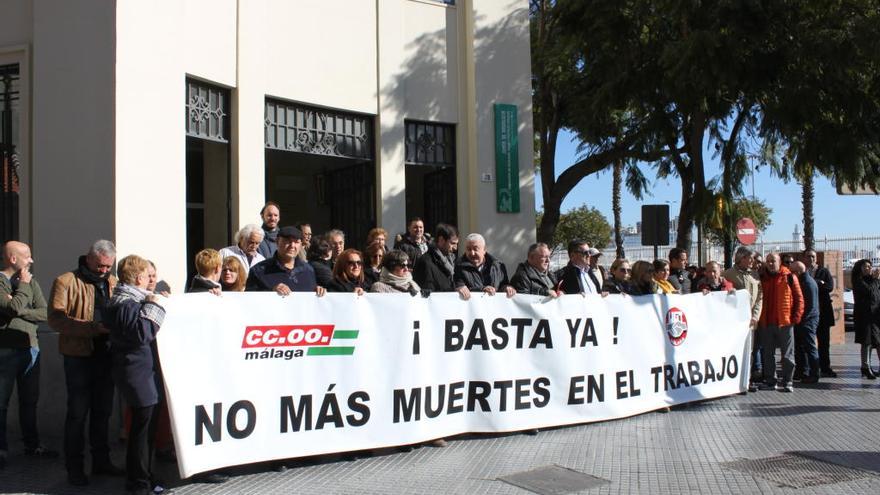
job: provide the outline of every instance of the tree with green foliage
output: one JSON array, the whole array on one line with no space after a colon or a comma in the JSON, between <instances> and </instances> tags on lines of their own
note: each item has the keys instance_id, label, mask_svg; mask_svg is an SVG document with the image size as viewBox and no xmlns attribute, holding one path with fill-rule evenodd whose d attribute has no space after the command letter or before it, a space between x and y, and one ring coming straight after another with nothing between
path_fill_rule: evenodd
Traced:
<instances>
[{"instance_id":1,"label":"tree with green foliage","mask_svg":"<svg viewBox=\"0 0 880 495\"><path fill-rule=\"evenodd\" d=\"M600 250L610 244L612 230L611 225L601 212L595 208L583 205L562 214L555 231L554 238L548 243L554 250L561 247L564 249L568 242L575 239L581 239ZM537 212L536 223L540 226L543 216L543 212Z\"/></svg>"},{"instance_id":2,"label":"tree with green foliage","mask_svg":"<svg viewBox=\"0 0 880 495\"><path fill-rule=\"evenodd\" d=\"M772 209L766 206L765 202L761 200L753 200L749 198L737 198L730 204L725 206L725 212L734 219L731 223L722 222L710 217L706 221L703 226L704 235L707 240L715 244L722 244L726 238L732 240L734 249L739 243L736 238L736 221L745 217L752 219L756 226L758 232L764 232L772 223Z\"/></svg>"}]
</instances>

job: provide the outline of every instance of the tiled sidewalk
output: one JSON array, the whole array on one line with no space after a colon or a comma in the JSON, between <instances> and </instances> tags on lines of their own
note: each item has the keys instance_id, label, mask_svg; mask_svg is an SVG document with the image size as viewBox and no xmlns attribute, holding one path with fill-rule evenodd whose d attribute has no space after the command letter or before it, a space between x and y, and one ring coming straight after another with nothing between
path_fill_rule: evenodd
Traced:
<instances>
[{"instance_id":1,"label":"tiled sidewalk","mask_svg":"<svg viewBox=\"0 0 880 495\"><path fill-rule=\"evenodd\" d=\"M451 440L446 448L423 447L408 453L390 452L348 462L341 460L304 463L281 473L251 469L239 470L229 482L219 485L173 483L177 494L330 494L397 493L529 494L522 486L531 486L536 493L644 493L648 494L677 493L814 493L857 494L880 493L880 381L862 380L859 374L857 345L849 344L833 347L833 362L840 378L823 380L817 385L797 387L795 393L761 392L697 404L667 413L650 413L623 420L543 431L536 436L512 435ZM96 478L86 490L67 486L62 461L34 461L15 454L6 469L0 471L0 493L103 494L121 492L122 480ZM166 475L173 476L174 466L165 466ZM114 455L121 461L123 455L121 446Z\"/></svg>"}]
</instances>

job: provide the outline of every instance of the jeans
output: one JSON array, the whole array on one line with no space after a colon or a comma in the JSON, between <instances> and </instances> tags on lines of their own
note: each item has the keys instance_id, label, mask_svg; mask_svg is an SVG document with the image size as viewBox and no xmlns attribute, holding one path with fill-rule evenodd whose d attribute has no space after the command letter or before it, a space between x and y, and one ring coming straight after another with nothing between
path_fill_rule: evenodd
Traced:
<instances>
[{"instance_id":1,"label":"jeans","mask_svg":"<svg viewBox=\"0 0 880 495\"><path fill-rule=\"evenodd\" d=\"M157 404L139 408L131 408L131 428L127 443L126 468L126 489L133 490L144 488L148 489L152 488L151 481L151 461L153 454L158 409Z\"/></svg>"},{"instance_id":2,"label":"jeans","mask_svg":"<svg viewBox=\"0 0 880 495\"><path fill-rule=\"evenodd\" d=\"M30 348L0 348L0 451L8 451L7 434L6 429L8 408L14 386L18 386L18 398L20 427L23 435L25 449L34 449L40 445L36 417L36 408L39 396L40 363L39 354L33 367L26 372L31 360L31 353Z\"/></svg>"},{"instance_id":3,"label":"jeans","mask_svg":"<svg viewBox=\"0 0 880 495\"><path fill-rule=\"evenodd\" d=\"M802 322L795 328L796 337L798 344L799 360L795 361L801 361L802 369L804 376L818 377L820 369L819 361L819 355L816 343L816 320Z\"/></svg>"},{"instance_id":4,"label":"jeans","mask_svg":"<svg viewBox=\"0 0 880 495\"><path fill-rule=\"evenodd\" d=\"M87 416L89 420L89 440L92 458L92 466L109 463L108 426L113 404L114 387L111 375L111 359L109 353L96 351L94 355L87 357L64 356L64 363L67 391L67 411L65 423L64 447L67 471L83 471L85 440L84 432Z\"/></svg>"},{"instance_id":5,"label":"jeans","mask_svg":"<svg viewBox=\"0 0 880 495\"><path fill-rule=\"evenodd\" d=\"M777 347L780 348L782 356L782 384L789 387L792 383L794 371L793 329L792 325L781 327L769 325L760 329L762 343L764 382L769 385L777 385L776 374L775 351Z\"/></svg>"}]
</instances>

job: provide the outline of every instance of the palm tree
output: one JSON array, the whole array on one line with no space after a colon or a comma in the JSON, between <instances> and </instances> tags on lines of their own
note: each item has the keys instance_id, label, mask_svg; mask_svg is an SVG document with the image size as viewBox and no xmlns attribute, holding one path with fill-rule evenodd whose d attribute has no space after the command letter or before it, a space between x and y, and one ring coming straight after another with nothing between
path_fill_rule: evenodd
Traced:
<instances>
[{"instance_id":1,"label":"palm tree","mask_svg":"<svg viewBox=\"0 0 880 495\"><path fill-rule=\"evenodd\" d=\"M613 166L613 178L612 201L612 205L614 220L614 236L616 248L616 258L625 258L623 242L621 219L622 208L621 203L621 192L623 165L622 161L616 161Z\"/></svg>"}]
</instances>

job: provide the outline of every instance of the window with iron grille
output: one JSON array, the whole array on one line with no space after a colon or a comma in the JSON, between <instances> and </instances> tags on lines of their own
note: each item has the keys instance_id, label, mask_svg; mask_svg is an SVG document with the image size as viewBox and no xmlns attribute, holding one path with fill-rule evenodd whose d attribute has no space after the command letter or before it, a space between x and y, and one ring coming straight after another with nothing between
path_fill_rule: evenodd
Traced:
<instances>
[{"instance_id":1,"label":"window with iron grille","mask_svg":"<svg viewBox=\"0 0 880 495\"><path fill-rule=\"evenodd\" d=\"M186 80L186 135L194 137L224 143L229 143L230 124L229 119L230 98L228 90L191 79Z\"/></svg>"},{"instance_id":2,"label":"window with iron grille","mask_svg":"<svg viewBox=\"0 0 880 495\"><path fill-rule=\"evenodd\" d=\"M405 163L409 165L450 166L455 166L455 126L451 124L446 124L407 120L405 124Z\"/></svg>"},{"instance_id":3,"label":"window with iron grille","mask_svg":"<svg viewBox=\"0 0 880 495\"><path fill-rule=\"evenodd\" d=\"M19 133L20 91L20 76L18 64L0 65L0 243L19 238L19 216L20 166L17 153L20 137Z\"/></svg>"},{"instance_id":4,"label":"window with iron grille","mask_svg":"<svg viewBox=\"0 0 880 495\"><path fill-rule=\"evenodd\" d=\"M344 112L305 105L298 103L266 99L265 136L266 148L346 158L372 160L374 156L373 145L373 128L371 116Z\"/></svg>"}]
</instances>

